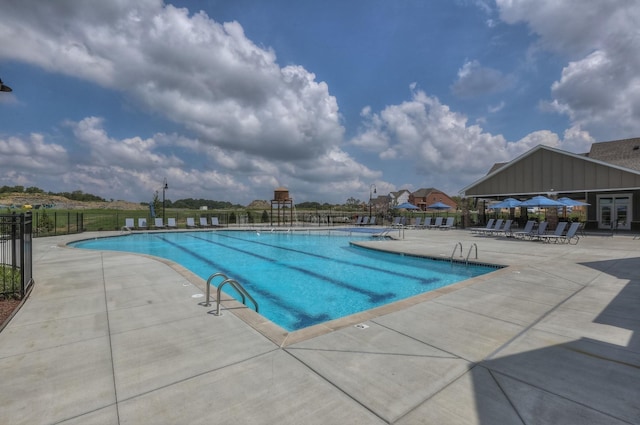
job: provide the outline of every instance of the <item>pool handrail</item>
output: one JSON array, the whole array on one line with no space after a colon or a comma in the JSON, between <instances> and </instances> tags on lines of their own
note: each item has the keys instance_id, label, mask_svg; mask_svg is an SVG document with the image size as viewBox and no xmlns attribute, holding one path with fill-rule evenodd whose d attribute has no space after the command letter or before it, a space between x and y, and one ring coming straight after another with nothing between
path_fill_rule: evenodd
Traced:
<instances>
[{"instance_id":1,"label":"pool handrail","mask_svg":"<svg viewBox=\"0 0 640 425\"><path fill-rule=\"evenodd\" d=\"M240 283L233 279L227 278L217 288L217 306L215 315L220 317L221 289L225 284L229 284L241 294L243 304L246 305L245 295L254 305L256 313L260 312L259 311L259 307L256 301L246 290Z\"/></svg>"},{"instance_id":2,"label":"pool handrail","mask_svg":"<svg viewBox=\"0 0 640 425\"><path fill-rule=\"evenodd\" d=\"M470 246L466 259L466 263L468 267L469 262L469 258L473 248L475 248L475 259L479 258L478 257L478 250L477 245L478 244L474 243Z\"/></svg>"},{"instance_id":3,"label":"pool handrail","mask_svg":"<svg viewBox=\"0 0 640 425\"><path fill-rule=\"evenodd\" d=\"M208 307L211 305L210 300L210 285L212 280L217 277L223 277L223 280L226 280L230 278L225 274L220 272L218 272L209 276L206 286L206 295L205 306Z\"/></svg>"},{"instance_id":4,"label":"pool handrail","mask_svg":"<svg viewBox=\"0 0 640 425\"><path fill-rule=\"evenodd\" d=\"M453 258L458 247L459 245L460 249L460 256L462 259L463 255L463 247L461 242L457 242L457 244L455 245L450 258L451 263L453 263Z\"/></svg>"}]
</instances>

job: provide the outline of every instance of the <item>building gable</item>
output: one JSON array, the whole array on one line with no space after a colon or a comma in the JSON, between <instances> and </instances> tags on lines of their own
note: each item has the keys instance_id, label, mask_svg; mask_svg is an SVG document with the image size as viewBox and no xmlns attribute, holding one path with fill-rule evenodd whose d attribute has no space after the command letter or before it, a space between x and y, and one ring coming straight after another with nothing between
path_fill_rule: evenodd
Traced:
<instances>
[{"instance_id":1,"label":"building gable","mask_svg":"<svg viewBox=\"0 0 640 425\"><path fill-rule=\"evenodd\" d=\"M554 192L558 193L581 192L640 188L640 172L545 146L540 145L536 147L462 190L464 196L479 197L486 197L510 195L527 195Z\"/></svg>"}]
</instances>

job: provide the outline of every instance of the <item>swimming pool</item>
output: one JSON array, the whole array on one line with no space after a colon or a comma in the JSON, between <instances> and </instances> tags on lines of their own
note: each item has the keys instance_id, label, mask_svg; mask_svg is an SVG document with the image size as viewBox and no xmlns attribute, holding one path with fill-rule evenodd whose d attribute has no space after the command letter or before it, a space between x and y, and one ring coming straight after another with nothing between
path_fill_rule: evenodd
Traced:
<instances>
[{"instance_id":1,"label":"swimming pool","mask_svg":"<svg viewBox=\"0 0 640 425\"><path fill-rule=\"evenodd\" d=\"M71 245L79 248L124 251L154 255L174 261L206 280L212 273L221 272L238 281L259 304L260 314L289 332L353 314L439 288L496 270L488 266L464 265L410 256L380 252L351 245L349 241L370 240L370 236L331 232L327 233L299 232L194 231L190 232L143 233L76 242ZM239 299L230 286L225 286L223 291ZM221 280L211 282L217 286Z\"/></svg>"}]
</instances>

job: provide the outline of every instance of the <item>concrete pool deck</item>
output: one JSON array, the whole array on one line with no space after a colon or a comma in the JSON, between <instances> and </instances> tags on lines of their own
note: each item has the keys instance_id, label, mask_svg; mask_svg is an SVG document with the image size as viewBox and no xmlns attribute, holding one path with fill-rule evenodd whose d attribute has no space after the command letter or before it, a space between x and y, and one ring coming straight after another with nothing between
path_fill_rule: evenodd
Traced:
<instances>
[{"instance_id":1,"label":"concrete pool deck","mask_svg":"<svg viewBox=\"0 0 640 425\"><path fill-rule=\"evenodd\" d=\"M227 309L220 318L202 305L204 282L179 267L141 255L73 249L62 246L69 241L116 234L105 232L34 239L34 273L36 284L29 298L0 335L0 424L404 424L640 424L640 242L631 235L586 236L576 246L477 236L466 230L405 230L403 240L370 242L377 248L447 259L460 241L464 258L475 242L479 261L510 266L440 291L434 295L357 317L358 327L352 319L278 339L261 329L262 323L248 323Z\"/></svg>"}]
</instances>

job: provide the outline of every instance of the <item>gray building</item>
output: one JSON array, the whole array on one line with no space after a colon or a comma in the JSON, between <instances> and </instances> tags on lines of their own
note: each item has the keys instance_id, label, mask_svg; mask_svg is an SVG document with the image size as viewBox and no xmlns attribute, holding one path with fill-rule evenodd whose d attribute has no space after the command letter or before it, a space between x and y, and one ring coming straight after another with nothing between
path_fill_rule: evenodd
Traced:
<instances>
[{"instance_id":1,"label":"gray building","mask_svg":"<svg viewBox=\"0 0 640 425\"><path fill-rule=\"evenodd\" d=\"M495 164L486 176L461 190L461 195L466 198L485 199L502 199L509 197L523 200L536 195L542 195L556 197L567 197L588 202L586 228L603 229L640 230L640 138L594 143L589 153L583 154L576 154L540 145L507 163Z\"/></svg>"}]
</instances>

